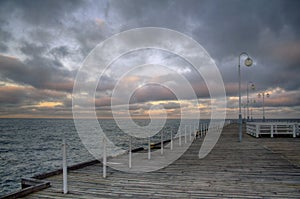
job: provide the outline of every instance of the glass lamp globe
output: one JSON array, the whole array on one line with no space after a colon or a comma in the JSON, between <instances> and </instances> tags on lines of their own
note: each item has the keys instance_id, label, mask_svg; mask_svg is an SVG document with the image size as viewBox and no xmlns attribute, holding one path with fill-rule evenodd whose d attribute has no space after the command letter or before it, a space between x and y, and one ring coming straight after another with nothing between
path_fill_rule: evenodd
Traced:
<instances>
[{"instance_id":1,"label":"glass lamp globe","mask_svg":"<svg viewBox=\"0 0 300 199\"><path fill-rule=\"evenodd\" d=\"M244 64L248 67L250 67L253 63L252 59L249 57L246 59L245 60Z\"/></svg>"}]
</instances>

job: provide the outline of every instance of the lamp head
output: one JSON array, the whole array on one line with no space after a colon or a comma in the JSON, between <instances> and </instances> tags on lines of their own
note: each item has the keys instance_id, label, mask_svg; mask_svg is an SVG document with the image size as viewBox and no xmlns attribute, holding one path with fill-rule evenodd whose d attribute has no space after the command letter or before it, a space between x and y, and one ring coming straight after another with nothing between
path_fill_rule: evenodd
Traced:
<instances>
[{"instance_id":1,"label":"lamp head","mask_svg":"<svg viewBox=\"0 0 300 199\"><path fill-rule=\"evenodd\" d=\"M253 60L249 57L247 57L244 62L244 64L248 67L249 67L253 64Z\"/></svg>"},{"instance_id":2,"label":"lamp head","mask_svg":"<svg viewBox=\"0 0 300 199\"><path fill-rule=\"evenodd\" d=\"M268 93L267 92L266 97L270 97L270 94Z\"/></svg>"}]
</instances>

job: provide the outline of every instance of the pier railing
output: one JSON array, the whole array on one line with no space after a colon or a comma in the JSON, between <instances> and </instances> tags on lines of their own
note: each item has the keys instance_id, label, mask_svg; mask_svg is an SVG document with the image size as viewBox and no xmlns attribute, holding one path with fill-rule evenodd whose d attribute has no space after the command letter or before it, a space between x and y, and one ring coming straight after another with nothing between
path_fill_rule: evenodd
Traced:
<instances>
[{"instance_id":1,"label":"pier railing","mask_svg":"<svg viewBox=\"0 0 300 199\"><path fill-rule=\"evenodd\" d=\"M164 133L162 130L161 135L161 139L160 143L157 143L152 145L151 143L151 139L149 136L148 143L148 148L145 148L141 147L138 149L147 150L148 154L148 159L150 162L152 155L152 146L160 146L160 154L164 156L165 144L166 143L170 143L170 147L168 147L168 150L173 150L173 143L177 140L179 148L182 144L185 144L189 142L193 142L195 139L204 137L209 131L210 130L220 131L221 129L221 123L219 122L210 122L212 123L205 122L207 123L200 123L198 127L193 125L185 125L183 129L178 132L176 136L173 136L173 132L171 130L170 135L170 139L165 140L164 137ZM106 145L104 141L103 152L102 156L103 170L103 177L106 178L107 174L106 172L107 162ZM128 167L132 169L132 154L135 150L136 149L132 149L132 137L129 138L128 153ZM230 124L231 124L231 120L226 120L224 123L224 127Z\"/></svg>"},{"instance_id":2,"label":"pier railing","mask_svg":"<svg viewBox=\"0 0 300 199\"><path fill-rule=\"evenodd\" d=\"M278 122L248 122L246 125L246 130L247 134L251 135L257 138L261 136L262 135L270 135L271 139L272 137L273 139L274 135L292 135L295 139L295 137L299 136L300 123L279 122Z\"/></svg>"}]
</instances>

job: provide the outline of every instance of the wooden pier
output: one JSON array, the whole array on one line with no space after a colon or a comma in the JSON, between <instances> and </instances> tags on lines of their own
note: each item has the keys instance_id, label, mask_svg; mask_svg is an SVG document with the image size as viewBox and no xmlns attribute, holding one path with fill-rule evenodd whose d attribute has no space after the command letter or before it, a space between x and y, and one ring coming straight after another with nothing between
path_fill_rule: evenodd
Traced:
<instances>
[{"instance_id":1,"label":"wooden pier","mask_svg":"<svg viewBox=\"0 0 300 199\"><path fill-rule=\"evenodd\" d=\"M51 186L38 192L33 193L23 198L26 198L107 198L218 198L300 198L300 142L299 138L285 138L275 139L267 138L257 139L244 133L243 143L238 142L238 128L236 124L231 124L223 129L220 139L210 154L203 159L199 159L198 155L203 139L197 138L186 152L177 160L170 165L160 170L148 173L136 174L122 172L108 168L107 171L107 178L102 178L102 167L100 163L96 163L79 169L69 171L68 178L69 194L63 194L62 176L61 174L48 177L44 180L50 182Z\"/></svg>"}]
</instances>

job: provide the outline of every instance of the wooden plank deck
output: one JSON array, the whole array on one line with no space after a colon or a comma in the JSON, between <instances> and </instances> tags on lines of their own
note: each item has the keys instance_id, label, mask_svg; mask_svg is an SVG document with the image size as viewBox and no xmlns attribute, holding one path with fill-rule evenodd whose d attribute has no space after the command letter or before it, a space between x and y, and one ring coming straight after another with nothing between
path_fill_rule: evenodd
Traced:
<instances>
[{"instance_id":1,"label":"wooden plank deck","mask_svg":"<svg viewBox=\"0 0 300 199\"><path fill-rule=\"evenodd\" d=\"M202 139L197 139L185 153L180 158L170 165L164 168L154 172L138 174L134 174L118 171L108 168L107 178L102 178L102 167L99 163L69 172L68 179L70 193L66 195L62 194L62 175L57 175L44 179L51 182L51 187L24 197L28 198L214 198L218 197L225 198L300 198L300 142L299 138L267 138L257 139L245 134L244 135L242 144L238 142L237 124L231 124L223 129L220 139L210 154L203 159L198 159L198 153L201 145Z\"/></svg>"}]
</instances>

